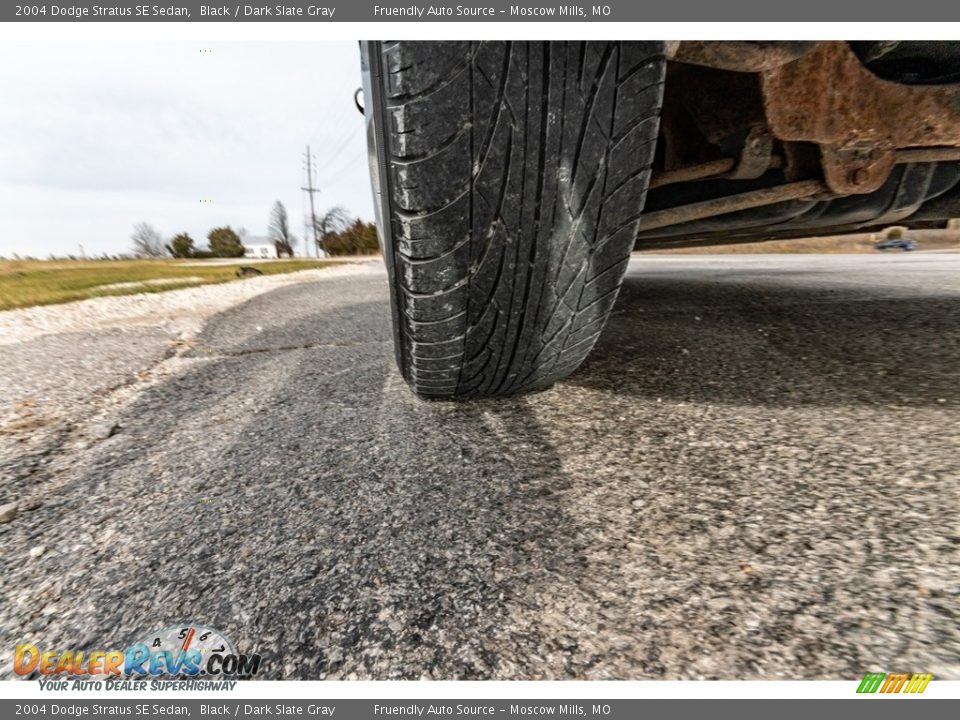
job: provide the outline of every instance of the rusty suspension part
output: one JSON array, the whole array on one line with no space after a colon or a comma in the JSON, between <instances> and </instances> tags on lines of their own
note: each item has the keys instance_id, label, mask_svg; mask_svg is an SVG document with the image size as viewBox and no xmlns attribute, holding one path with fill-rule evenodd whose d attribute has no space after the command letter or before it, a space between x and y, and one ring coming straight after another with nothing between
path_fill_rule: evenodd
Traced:
<instances>
[{"instance_id":1,"label":"rusty suspension part","mask_svg":"<svg viewBox=\"0 0 960 720\"><path fill-rule=\"evenodd\" d=\"M649 189L680 183L727 177L737 167L738 161L731 158L723 158L704 163L656 173L650 180ZM783 167L783 160L778 156L772 156L766 169L774 169Z\"/></svg>"},{"instance_id":2,"label":"rusty suspension part","mask_svg":"<svg viewBox=\"0 0 960 720\"><path fill-rule=\"evenodd\" d=\"M831 193L828 187L818 180L805 180L777 186L704 201L652 212L641 216L640 225L640 232L671 226L706 218L787 201L829 197Z\"/></svg>"},{"instance_id":3,"label":"rusty suspension part","mask_svg":"<svg viewBox=\"0 0 960 720\"><path fill-rule=\"evenodd\" d=\"M714 151L734 132L749 127L738 158L723 157L705 161L714 154L693 142L693 149L679 152L667 142L663 169L651 177L651 190L678 183L726 179L734 189L736 180L757 178L772 167L786 168L783 185L651 212L641 218L641 232L792 200L819 200L874 192L886 182L896 164L960 162L960 85L911 86L881 79L865 68L846 42L775 43L757 42L739 43L685 42L673 44L670 58L689 70L673 74L684 101L674 107L675 132L670 138L683 150L684 133L699 132ZM753 112L729 112L731 99L735 108L753 108ZM702 79L690 66L704 65ZM696 164L682 164L685 156ZM720 87L722 92L704 92Z\"/></svg>"},{"instance_id":4,"label":"rusty suspension part","mask_svg":"<svg viewBox=\"0 0 960 720\"><path fill-rule=\"evenodd\" d=\"M960 161L960 147L930 147L926 148L907 148L895 151L895 163L900 164Z\"/></svg>"},{"instance_id":5,"label":"rusty suspension part","mask_svg":"<svg viewBox=\"0 0 960 720\"><path fill-rule=\"evenodd\" d=\"M846 42L823 42L797 59L760 72L761 85L767 126L776 138L785 142L813 142L820 146L820 159L826 184L837 194L861 194L875 191L885 182L896 161L896 154L899 149L938 146L960 146L960 85L908 86L878 78L863 66Z\"/></svg>"},{"instance_id":6,"label":"rusty suspension part","mask_svg":"<svg viewBox=\"0 0 960 720\"><path fill-rule=\"evenodd\" d=\"M737 161L732 158L723 158L704 163L656 173L650 180L649 189L686 182L723 178L736 167ZM936 147L934 148L907 148L896 151L894 155L894 164L900 164L943 162L960 162L960 147ZM778 156L773 156L767 169L783 168L783 160Z\"/></svg>"},{"instance_id":7,"label":"rusty suspension part","mask_svg":"<svg viewBox=\"0 0 960 720\"><path fill-rule=\"evenodd\" d=\"M737 162L731 158L725 158L704 163L656 173L651 178L648 189L674 184L692 181L696 181L719 176L732 170Z\"/></svg>"}]
</instances>

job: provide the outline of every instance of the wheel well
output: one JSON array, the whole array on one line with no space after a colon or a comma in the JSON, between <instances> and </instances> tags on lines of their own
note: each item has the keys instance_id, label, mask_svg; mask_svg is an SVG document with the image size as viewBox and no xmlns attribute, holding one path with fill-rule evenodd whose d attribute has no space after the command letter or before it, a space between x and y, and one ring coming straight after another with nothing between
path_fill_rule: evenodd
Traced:
<instances>
[{"instance_id":1,"label":"wheel well","mask_svg":"<svg viewBox=\"0 0 960 720\"><path fill-rule=\"evenodd\" d=\"M813 228L861 227L884 222L888 214L900 222L919 212L926 201L951 193L958 181L952 164L960 161L960 85L909 85L876 76L865 62L865 48L858 54L848 42L674 42L666 77L664 101L650 191L638 242L695 233L738 230L755 239L758 233L779 237ZM937 204L941 218L918 215L926 223L950 217L960 200ZM836 203L850 197L868 198L867 202ZM905 191L906 196L890 201L891 191ZM934 42L937 58L945 51ZM802 228L795 225L798 216L803 216Z\"/></svg>"}]
</instances>

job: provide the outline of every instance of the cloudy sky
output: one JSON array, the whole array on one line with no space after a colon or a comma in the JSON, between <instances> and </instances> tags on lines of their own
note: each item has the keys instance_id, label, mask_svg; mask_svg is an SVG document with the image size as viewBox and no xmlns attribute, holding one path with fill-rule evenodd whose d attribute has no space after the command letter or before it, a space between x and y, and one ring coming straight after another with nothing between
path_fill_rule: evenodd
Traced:
<instances>
[{"instance_id":1,"label":"cloudy sky","mask_svg":"<svg viewBox=\"0 0 960 720\"><path fill-rule=\"evenodd\" d=\"M246 228L250 235L265 235L272 204L279 199L287 206L294 234L303 237L303 147L309 142L317 160L318 210L340 204L353 214L372 220L372 206L366 170L363 122L351 99L360 82L358 43L235 43L43 44L33 43L0 45L0 193L0 256L78 254L81 244L88 255L128 251L133 224L148 221L166 237L186 231L201 245L211 227L227 224Z\"/></svg>"}]
</instances>

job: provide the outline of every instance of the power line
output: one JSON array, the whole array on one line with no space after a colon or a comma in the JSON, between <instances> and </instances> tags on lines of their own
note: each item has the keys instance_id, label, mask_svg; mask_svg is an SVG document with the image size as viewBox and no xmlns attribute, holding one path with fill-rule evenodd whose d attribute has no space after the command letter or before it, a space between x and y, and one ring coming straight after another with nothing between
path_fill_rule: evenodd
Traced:
<instances>
[{"instance_id":1,"label":"power line","mask_svg":"<svg viewBox=\"0 0 960 720\"><path fill-rule=\"evenodd\" d=\"M360 152L352 157L335 170L331 171L327 169L321 179L325 182L329 180L331 181L339 177L350 168L357 168L361 167L360 163L364 155L363 151Z\"/></svg>"},{"instance_id":2,"label":"power line","mask_svg":"<svg viewBox=\"0 0 960 720\"><path fill-rule=\"evenodd\" d=\"M359 128L355 127L341 143L331 155L325 158L325 162L329 165L331 163L346 149L356 136Z\"/></svg>"},{"instance_id":3,"label":"power line","mask_svg":"<svg viewBox=\"0 0 960 720\"><path fill-rule=\"evenodd\" d=\"M315 125L315 129L308 136L310 140L318 139L316 137L329 122L335 109L339 108L339 104L338 99L342 96L348 96L350 84L356 86L357 80L348 74L342 77L339 87L332 93L326 95L327 98L333 98L335 102L329 102L325 104L322 115Z\"/></svg>"}]
</instances>

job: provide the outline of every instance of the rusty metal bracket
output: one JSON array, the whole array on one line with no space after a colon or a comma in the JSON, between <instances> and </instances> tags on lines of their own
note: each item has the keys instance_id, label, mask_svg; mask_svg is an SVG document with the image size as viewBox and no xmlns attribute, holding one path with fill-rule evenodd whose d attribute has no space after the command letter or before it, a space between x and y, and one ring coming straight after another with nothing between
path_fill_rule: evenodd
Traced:
<instances>
[{"instance_id":1,"label":"rusty metal bracket","mask_svg":"<svg viewBox=\"0 0 960 720\"><path fill-rule=\"evenodd\" d=\"M896 161L896 154L893 149L881 148L869 141L855 142L844 146L828 145L820 145L821 165L826 183L835 192L849 194L870 192L880 187L886 180Z\"/></svg>"},{"instance_id":2,"label":"rusty metal bracket","mask_svg":"<svg viewBox=\"0 0 960 720\"><path fill-rule=\"evenodd\" d=\"M754 179L760 177L770 167L774 141L773 137L765 126L755 125L750 128L744 141L738 163L726 177L730 179Z\"/></svg>"},{"instance_id":3,"label":"rusty metal bracket","mask_svg":"<svg viewBox=\"0 0 960 720\"><path fill-rule=\"evenodd\" d=\"M939 146L960 146L960 85L908 86L880 79L868 71L845 42L824 42L796 59L760 72L767 124L775 137L785 142L812 142L819 145L824 178L829 188L837 194L867 193L878 189L885 181L895 163L897 149Z\"/></svg>"}]
</instances>

